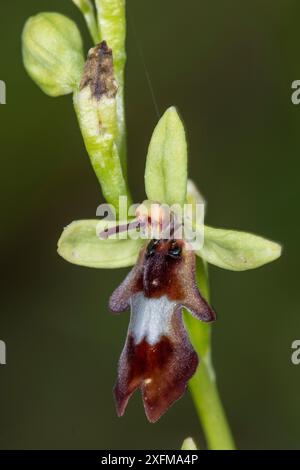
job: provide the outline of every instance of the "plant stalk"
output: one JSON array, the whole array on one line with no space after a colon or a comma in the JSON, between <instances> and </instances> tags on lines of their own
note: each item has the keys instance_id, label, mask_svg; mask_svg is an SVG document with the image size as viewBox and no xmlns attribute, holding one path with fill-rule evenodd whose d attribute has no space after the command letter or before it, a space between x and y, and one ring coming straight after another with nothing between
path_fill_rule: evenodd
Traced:
<instances>
[{"instance_id":1,"label":"plant stalk","mask_svg":"<svg viewBox=\"0 0 300 470\"><path fill-rule=\"evenodd\" d=\"M94 6L91 0L73 0L73 2L79 9L82 13L86 22L88 28L95 45L97 45L100 41L101 40L98 28L98 24L97 24L94 10Z\"/></svg>"},{"instance_id":2,"label":"plant stalk","mask_svg":"<svg viewBox=\"0 0 300 470\"><path fill-rule=\"evenodd\" d=\"M119 155L125 179L127 178L127 160L126 155L127 151L126 142L126 121L125 114L124 91L126 56L126 0L95 0L98 17L98 27L100 32L101 40L105 40L113 52L114 69L116 79L118 86L118 93L116 98L117 102L117 110L119 131L118 134L119 137L117 142Z\"/></svg>"},{"instance_id":3,"label":"plant stalk","mask_svg":"<svg viewBox=\"0 0 300 470\"><path fill-rule=\"evenodd\" d=\"M194 403L195 407L204 431L209 450L234 450L235 446L233 438L219 394L217 387L214 371L211 360L211 326L200 322L189 314L185 313L185 320L190 336L192 343L200 358L200 364L194 376L189 382L189 387ZM200 290L205 299L209 301L209 292L207 268L203 261L197 257L197 282Z\"/></svg>"},{"instance_id":4,"label":"plant stalk","mask_svg":"<svg viewBox=\"0 0 300 470\"><path fill-rule=\"evenodd\" d=\"M211 326L200 322L188 314L185 318L192 342L201 360L200 366L188 384L206 437L209 449L222 449L231 450L235 448L232 436L220 398L218 392L215 380L215 376L210 358L211 354ZM98 16L98 27L101 39L107 42L108 47L112 49L115 75L118 86L118 92L116 98L116 121L118 128L116 144L122 167L122 172L118 171L119 177L123 173L126 186L126 136L124 94L124 74L126 59L125 41L126 37L126 27L125 0L95 0ZM209 298L207 269L201 259L197 258L197 280L200 290L205 298Z\"/></svg>"}]
</instances>

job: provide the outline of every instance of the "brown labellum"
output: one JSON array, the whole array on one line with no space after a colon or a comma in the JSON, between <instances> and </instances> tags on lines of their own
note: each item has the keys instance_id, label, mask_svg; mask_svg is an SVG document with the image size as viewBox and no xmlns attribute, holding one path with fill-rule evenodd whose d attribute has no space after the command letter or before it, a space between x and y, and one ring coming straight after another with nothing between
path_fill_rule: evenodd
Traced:
<instances>
[{"instance_id":1,"label":"brown labellum","mask_svg":"<svg viewBox=\"0 0 300 470\"><path fill-rule=\"evenodd\" d=\"M110 298L110 308L115 314L131 308L131 316L126 343L119 362L118 379L114 390L118 415L123 415L130 397L137 388L141 388L145 410L149 421L154 422L184 393L188 381L194 373L198 364L198 357L190 342L182 320L182 308L184 307L200 320L210 322L215 320L215 313L202 297L195 283L195 253L187 248L187 244L182 240L152 240L141 252L137 264Z\"/></svg>"}]
</instances>

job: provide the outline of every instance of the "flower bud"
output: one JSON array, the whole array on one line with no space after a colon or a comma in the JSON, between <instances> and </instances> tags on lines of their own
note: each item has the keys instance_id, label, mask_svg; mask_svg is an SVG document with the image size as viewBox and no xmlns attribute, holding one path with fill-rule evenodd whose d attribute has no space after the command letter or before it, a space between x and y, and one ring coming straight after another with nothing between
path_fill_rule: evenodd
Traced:
<instances>
[{"instance_id":1,"label":"flower bud","mask_svg":"<svg viewBox=\"0 0 300 470\"><path fill-rule=\"evenodd\" d=\"M40 88L47 94L51 96L59 96L68 94L74 91L79 85L83 70L84 65L83 46L80 33L75 23L71 20L63 15L56 13L41 13L33 17L29 18L24 27L22 39L24 65L28 73Z\"/></svg>"}]
</instances>

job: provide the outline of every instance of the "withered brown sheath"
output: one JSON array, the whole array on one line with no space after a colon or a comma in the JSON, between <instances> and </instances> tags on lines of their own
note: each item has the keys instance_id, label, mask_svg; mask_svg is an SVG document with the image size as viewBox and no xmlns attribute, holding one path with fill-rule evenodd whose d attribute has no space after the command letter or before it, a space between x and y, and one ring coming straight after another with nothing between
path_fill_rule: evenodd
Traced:
<instances>
[{"instance_id":1,"label":"withered brown sheath","mask_svg":"<svg viewBox=\"0 0 300 470\"><path fill-rule=\"evenodd\" d=\"M182 240L151 240L140 253L137 263L122 283L111 296L109 305L112 312L119 313L131 308L131 317L126 342L119 361L118 378L114 390L118 415L123 416L129 399L137 388L141 388L146 415L151 422L156 422L170 406L183 395L188 381L195 373L199 360L190 342L182 320L182 307L188 309L192 315L205 322L213 322L217 316L201 295L197 287L195 277L195 253L187 248L187 243Z\"/></svg>"}]
</instances>

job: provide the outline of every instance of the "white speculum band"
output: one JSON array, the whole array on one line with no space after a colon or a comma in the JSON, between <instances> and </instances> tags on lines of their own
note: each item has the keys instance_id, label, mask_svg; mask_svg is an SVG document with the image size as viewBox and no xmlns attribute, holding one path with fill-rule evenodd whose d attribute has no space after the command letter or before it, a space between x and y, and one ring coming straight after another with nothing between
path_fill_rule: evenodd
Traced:
<instances>
[{"instance_id":1,"label":"white speculum band","mask_svg":"<svg viewBox=\"0 0 300 470\"><path fill-rule=\"evenodd\" d=\"M158 343L162 336L170 334L172 329L172 323L171 325L172 316L176 307L176 302L170 300L165 296L158 298L148 298L141 292L131 297L131 318L129 326L129 333L131 333L135 340L135 344L139 344L144 339L151 345Z\"/></svg>"}]
</instances>

